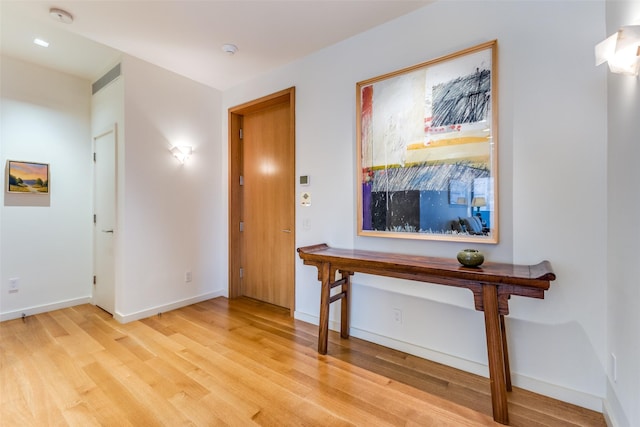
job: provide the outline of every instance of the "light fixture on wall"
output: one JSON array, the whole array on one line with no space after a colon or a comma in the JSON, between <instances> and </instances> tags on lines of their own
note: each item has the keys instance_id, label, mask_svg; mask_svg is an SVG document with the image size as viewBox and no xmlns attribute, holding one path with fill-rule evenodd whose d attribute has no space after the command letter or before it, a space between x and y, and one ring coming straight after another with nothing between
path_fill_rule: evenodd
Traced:
<instances>
[{"instance_id":1,"label":"light fixture on wall","mask_svg":"<svg viewBox=\"0 0 640 427\"><path fill-rule=\"evenodd\" d=\"M187 159L191 156L192 152L192 147L190 146L173 146L170 150L170 151L177 160L182 164L184 164Z\"/></svg>"},{"instance_id":2,"label":"light fixture on wall","mask_svg":"<svg viewBox=\"0 0 640 427\"><path fill-rule=\"evenodd\" d=\"M637 76L640 69L640 25L622 26L617 32L595 46L596 66L607 62L611 72Z\"/></svg>"}]
</instances>

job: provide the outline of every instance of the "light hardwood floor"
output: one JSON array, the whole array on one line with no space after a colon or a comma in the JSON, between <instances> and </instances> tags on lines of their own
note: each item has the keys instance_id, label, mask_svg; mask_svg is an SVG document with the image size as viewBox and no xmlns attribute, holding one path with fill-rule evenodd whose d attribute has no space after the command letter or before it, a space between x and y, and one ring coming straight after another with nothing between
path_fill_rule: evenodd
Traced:
<instances>
[{"instance_id":1,"label":"light hardwood floor","mask_svg":"<svg viewBox=\"0 0 640 427\"><path fill-rule=\"evenodd\" d=\"M420 426L481 426L496 425L491 418L488 380L353 338L346 340L331 332L328 356L321 356L316 353L317 327L289 318L287 310L243 298L232 300L218 298L122 326L95 306L84 305L0 323L0 426L190 426L230 425L303 426L372 426L395 425ZM509 397L510 418L513 426L605 426L602 415L515 388Z\"/></svg>"}]
</instances>

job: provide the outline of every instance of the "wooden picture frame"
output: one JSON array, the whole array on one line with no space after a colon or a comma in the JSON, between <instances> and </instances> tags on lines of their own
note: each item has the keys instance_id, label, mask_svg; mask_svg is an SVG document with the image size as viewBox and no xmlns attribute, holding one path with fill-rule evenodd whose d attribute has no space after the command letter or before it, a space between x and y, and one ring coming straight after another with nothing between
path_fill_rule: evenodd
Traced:
<instances>
[{"instance_id":1,"label":"wooden picture frame","mask_svg":"<svg viewBox=\"0 0 640 427\"><path fill-rule=\"evenodd\" d=\"M7 185L6 189L8 193L32 194L41 195L49 194L49 164L45 163L22 161L7 160Z\"/></svg>"},{"instance_id":2,"label":"wooden picture frame","mask_svg":"<svg viewBox=\"0 0 640 427\"><path fill-rule=\"evenodd\" d=\"M356 83L357 130L357 167L358 235L363 236L491 243L498 243L497 138L497 41L493 40L461 51L394 72ZM454 202L451 192L460 193L461 187L469 190L468 195L457 194ZM468 224L482 223L482 227L471 229Z\"/></svg>"}]
</instances>

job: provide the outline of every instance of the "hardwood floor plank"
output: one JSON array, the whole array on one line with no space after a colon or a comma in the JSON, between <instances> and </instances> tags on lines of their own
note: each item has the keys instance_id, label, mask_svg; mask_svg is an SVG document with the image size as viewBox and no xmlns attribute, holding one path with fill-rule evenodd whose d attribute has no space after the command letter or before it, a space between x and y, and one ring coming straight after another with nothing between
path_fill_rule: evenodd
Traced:
<instances>
[{"instance_id":1,"label":"hardwood floor plank","mask_svg":"<svg viewBox=\"0 0 640 427\"><path fill-rule=\"evenodd\" d=\"M345 377L337 368L327 363L324 356L319 356L314 352L306 357L314 361L316 370L320 369L319 380L312 384L317 392L326 392L344 401L349 401L350 405L368 408L366 421L370 423L377 412L385 419L393 425L401 424L407 413L395 414L398 407L393 393L385 392L385 399L380 400L377 394L382 390L371 390L372 383L364 381L363 376L356 376L356 380L350 377ZM226 353L222 357L229 357L238 362L244 367L250 369L271 367L276 370L291 370L290 365L278 366L270 362L268 348L263 346L266 341L260 340L261 347L259 354L262 354L261 364L249 360L252 353L243 347L240 352L232 354ZM308 398L309 394L306 389L301 392L291 382L279 383L284 377L267 370L263 369L257 374L281 386L285 390ZM232 331L236 334L244 333L253 328L250 326ZM332 384L328 391L317 388L322 384ZM198 336L198 342L206 342L206 337ZM390 383L387 379L382 379L377 385ZM407 396L398 396L398 400L406 401ZM365 422L362 418L359 422ZM227 382L235 381L231 379Z\"/></svg>"},{"instance_id":2,"label":"hardwood floor plank","mask_svg":"<svg viewBox=\"0 0 640 427\"><path fill-rule=\"evenodd\" d=\"M188 418L194 425L201 426L215 426L222 425L240 426L257 425L248 418L237 411L237 406L231 404L217 396L210 394L200 399L196 399L186 393L179 395L175 395L168 400Z\"/></svg>"},{"instance_id":3,"label":"hardwood floor plank","mask_svg":"<svg viewBox=\"0 0 640 427\"><path fill-rule=\"evenodd\" d=\"M33 353L32 358L41 371L47 372L47 381L43 381L43 385L58 407L62 409L62 413L67 422L74 425L99 425L87 403L84 397L96 388L95 384L69 356L61 346L49 346L42 350Z\"/></svg>"},{"instance_id":4,"label":"hardwood floor plank","mask_svg":"<svg viewBox=\"0 0 640 427\"><path fill-rule=\"evenodd\" d=\"M230 357L253 370L260 370L262 375L288 389L292 388L289 383L280 384L283 377L278 377L277 372L281 372L291 378L297 379L301 384L307 384L317 388L323 383L299 371L309 369L310 365L314 365L313 369L318 369L319 365L326 362L318 359L316 352L309 352L303 357L298 356L298 352L291 349L292 342L288 340L289 346L282 346L275 340L264 337L261 330L249 325L243 328L237 328L233 330L234 337L225 342L226 347L232 349L233 353L225 354L226 357ZM306 388L300 394L312 402L326 406L332 406L341 403L341 399L337 397L342 394L336 388L329 389L332 398L315 399L316 395L325 393L308 393ZM378 408L365 402L361 402L363 407L369 411L362 411L360 420L365 419L371 420ZM215 332L220 328L210 327L210 333L214 334L214 339L219 340L221 332ZM392 420L397 424L401 422L402 418L396 417ZM388 413L381 411L385 417ZM260 348L255 348L257 343ZM383 382L388 383L388 379Z\"/></svg>"},{"instance_id":5,"label":"hardwood floor plank","mask_svg":"<svg viewBox=\"0 0 640 427\"><path fill-rule=\"evenodd\" d=\"M137 399L135 395L130 392L128 388L115 378L114 374L111 370L106 368L100 362L95 362L84 367L85 372L93 379L96 384L104 393L110 401L110 405L123 411L127 421L135 426L145 426L162 425L162 418L159 414ZM109 416L107 411L105 418ZM103 416L99 412L97 416ZM103 411L108 410L106 406Z\"/></svg>"},{"instance_id":6,"label":"hardwood floor plank","mask_svg":"<svg viewBox=\"0 0 640 427\"><path fill-rule=\"evenodd\" d=\"M276 415L290 424L285 425L309 424L303 421L307 414L292 412L291 408L295 407L297 402L296 394L292 391L269 381L241 364L226 358L221 354L177 333L175 338L184 344L186 348L182 353L183 356L220 381L227 385L227 392L246 399L259 407L259 411L253 415L253 419L268 419ZM301 390L298 385L292 382L297 393L307 393L310 389ZM272 398L277 395L277 399Z\"/></svg>"},{"instance_id":7,"label":"hardwood floor plank","mask_svg":"<svg viewBox=\"0 0 640 427\"><path fill-rule=\"evenodd\" d=\"M89 363L91 360L90 355L95 352L103 351L104 347L92 336L85 331L81 326L87 323L85 318L77 316L75 310L71 309L62 313L53 311L52 315L56 320L69 334L56 337L56 342L64 347L71 357L78 358L82 362ZM75 322L80 321L80 323Z\"/></svg>"},{"instance_id":8,"label":"hardwood floor plank","mask_svg":"<svg viewBox=\"0 0 640 427\"><path fill-rule=\"evenodd\" d=\"M161 378L161 381L156 381L153 385L163 397L168 398L178 395L188 394L191 398L198 400L211 393L208 389L190 377L169 361L159 357L156 357L145 362L149 367L153 369L155 376Z\"/></svg>"},{"instance_id":9,"label":"hardwood floor plank","mask_svg":"<svg viewBox=\"0 0 640 427\"><path fill-rule=\"evenodd\" d=\"M9 408L6 418L3 410L1 420L16 425L65 425L64 418L60 409L45 386L47 381L47 372L41 369L32 356L48 346L35 347L30 345L43 342L43 333L34 332L34 328L40 328L36 322L32 322L21 330L23 336L15 336L13 340L8 338L2 342L2 352L8 351L13 352L13 361L8 365L2 365L2 397L0 401L3 408Z\"/></svg>"},{"instance_id":10,"label":"hardwood floor plank","mask_svg":"<svg viewBox=\"0 0 640 427\"><path fill-rule=\"evenodd\" d=\"M105 312L91 305L84 305L0 323L0 423L3 427L44 426L209 426L213 425L260 426L493 426L488 379L354 338L342 340L337 333L330 332L329 355L317 354L317 327L291 318L288 310L245 298L230 300L217 298L127 324L119 324ZM605 426L600 414L516 388L509 396L510 419L515 427Z\"/></svg>"},{"instance_id":11,"label":"hardwood floor plank","mask_svg":"<svg viewBox=\"0 0 640 427\"><path fill-rule=\"evenodd\" d=\"M38 319L48 334L54 338L65 336L69 335L68 331L61 325L57 321L51 313L43 313L37 317Z\"/></svg>"}]
</instances>

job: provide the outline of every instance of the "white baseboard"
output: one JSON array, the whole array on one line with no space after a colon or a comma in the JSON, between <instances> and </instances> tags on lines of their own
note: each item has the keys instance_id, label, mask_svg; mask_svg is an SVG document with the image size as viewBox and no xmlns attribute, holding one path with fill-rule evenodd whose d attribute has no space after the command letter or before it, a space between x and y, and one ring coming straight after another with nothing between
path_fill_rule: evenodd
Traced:
<instances>
[{"instance_id":1,"label":"white baseboard","mask_svg":"<svg viewBox=\"0 0 640 427\"><path fill-rule=\"evenodd\" d=\"M620 425L618 424L610 406L610 403L606 400L605 399L603 406L603 414L607 427L619 427Z\"/></svg>"},{"instance_id":2,"label":"white baseboard","mask_svg":"<svg viewBox=\"0 0 640 427\"><path fill-rule=\"evenodd\" d=\"M89 303L92 301L90 296L85 297L78 298L46 304L28 307L4 313L0 313L0 321L10 320L20 318L24 315L27 316L43 313L74 306Z\"/></svg>"},{"instance_id":3,"label":"white baseboard","mask_svg":"<svg viewBox=\"0 0 640 427\"><path fill-rule=\"evenodd\" d=\"M604 401L603 416L604 414L605 421L608 427L631 427L631 422L629 421L619 400L614 387L609 378L607 378L607 397Z\"/></svg>"},{"instance_id":4,"label":"white baseboard","mask_svg":"<svg viewBox=\"0 0 640 427\"><path fill-rule=\"evenodd\" d=\"M133 313L128 314L124 314L117 312L114 314L114 318L121 323L127 323L149 317L159 313L166 312L217 297L224 296L224 292L221 290L200 295L190 298L150 308Z\"/></svg>"},{"instance_id":5,"label":"white baseboard","mask_svg":"<svg viewBox=\"0 0 640 427\"><path fill-rule=\"evenodd\" d=\"M163 312L169 311L186 306L217 297L224 296L223 290L209 293L159 306L126 315L119 313L114 314L114 318L121 323L126 323L148 317ZM92 303L92 296L85 297L62 301L54 303L28 307L4 313L0 313L0 321L10 320L20 318L24 315L27 316L38 314L83 304Z\"/></svg>"},{"instance_id":6,"label":"white baseboard","mask_svg":"<svg viewBox=\"0 0 640 427\"><path fill-rule=\"evenodd\" d=\"M488 366L472 361L399 340L351 326L350 335L357 338L410 354L448 366L488 378ZM512 385L559 400L599 412L603 412L603 398L579 391L570 389L516 373L512 371ZM313 324L318 325L319 321L318 317L299 312L295 312L294 318ZM335 331L340 331L339 322L330 321L329 328Z\"/></svg>"}]
</instances>

